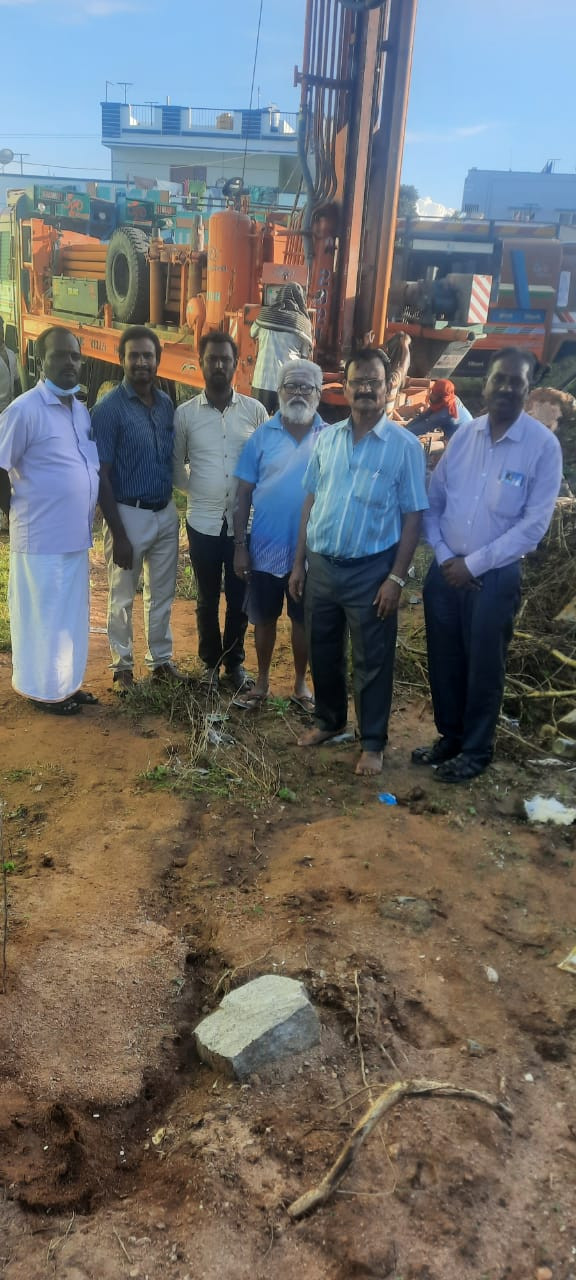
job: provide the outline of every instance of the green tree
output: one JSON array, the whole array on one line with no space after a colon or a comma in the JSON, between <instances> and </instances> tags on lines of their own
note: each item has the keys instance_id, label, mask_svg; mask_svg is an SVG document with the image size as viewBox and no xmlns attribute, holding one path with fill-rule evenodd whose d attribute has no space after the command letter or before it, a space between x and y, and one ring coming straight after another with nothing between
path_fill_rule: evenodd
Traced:
<instances>
[{"instance_id":1,"label":"green tree","mask_svg":"<svg viewBox=\"0 0 576 1280\"><path fill-rule=\"evenodd\" d=\"M399 193L398 214L398 218L416 216L417 212L416 205L419 195L418 191L413 185L401 184Z\"/></svg>"}]
</instances>

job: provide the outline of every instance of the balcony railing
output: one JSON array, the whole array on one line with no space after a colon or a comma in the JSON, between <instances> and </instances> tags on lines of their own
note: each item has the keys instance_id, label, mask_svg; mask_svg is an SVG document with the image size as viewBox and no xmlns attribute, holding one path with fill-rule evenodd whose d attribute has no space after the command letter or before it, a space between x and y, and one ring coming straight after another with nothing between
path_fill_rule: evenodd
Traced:
<instances>
[{"instance_id":1,"label":"balcony railing","mask_svg":"<svg viewBox=\"0 0 576 1280\"><path fill-rule=\"evenodd\" d=\"M199 135L212 134L238 138L271 140L281 138L296 143L297 113L283 113L276 107L250 109L183 107L147 102L138 104L102 103L103 136L109 138L127 133L152 132L166 136Z\"/></svg>"}]
</instances>

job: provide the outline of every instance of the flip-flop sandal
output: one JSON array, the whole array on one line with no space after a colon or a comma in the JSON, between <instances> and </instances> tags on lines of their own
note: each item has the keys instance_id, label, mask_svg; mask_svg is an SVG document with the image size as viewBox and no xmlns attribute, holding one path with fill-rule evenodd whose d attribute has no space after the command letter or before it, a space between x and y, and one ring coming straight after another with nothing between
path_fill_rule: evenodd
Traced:
<instances>
[{"instance_id":1,"label":"flip-flop sandal","mask_svg":"<svg viewBox=\"0 0 576 1280\"><path fill-rule=\"evenodd\" d=\"M72 696L75 702L82 706L85 705L95 705L99 704L99 699L89 691L79 690Z\"/></svg>"},{"instance_id":2,"label":"flip-flop sandal","mask_svg":"<svg viewBox=\"0 0 576 1280\"><path fill-rule=\"evenodd\" d=\"M305 743L298 739L297 745L305 749L309 747L313 748L328 745L344 743L354 741L355 736L353 731L348 731L344 729L329 734L325 737L313 742Z\"/></svg>"},{"instance_id":3,"label":"flip-flop sandal","mask_svg":"<svg viewBox=\"0 0 576 1280\"><path fill-rule=\"evenodd\" d=\"M33 705L39 710L54 715L66 717L79 714L82 708L75 695L60 702L48 703L33 700Z\"/></svg>"},{"instance_id":4,"label":"flip-flop sandal","mask_svg":"<svg viewBox=\"0 0 576 1280\"><path fill-rule=\"evenodd\" d=\"M294 694L288 698L289 703L296 708L308 714L314 713L315 705L315 701L313 695L308 695L298 696Z\"/></svg>"},{"instance_id":5,"label":"flip-flop sandal","mask_svg":"<svg viewBox=\"0 0 576 1280\"><path fill-rule=\"evenodd\" d=\"M268 699L268 694L254 694L250 697L237 697L232 700L232 705L240 709L248 711L255 711L261 709Z\"/></svg>"}]
</instances>

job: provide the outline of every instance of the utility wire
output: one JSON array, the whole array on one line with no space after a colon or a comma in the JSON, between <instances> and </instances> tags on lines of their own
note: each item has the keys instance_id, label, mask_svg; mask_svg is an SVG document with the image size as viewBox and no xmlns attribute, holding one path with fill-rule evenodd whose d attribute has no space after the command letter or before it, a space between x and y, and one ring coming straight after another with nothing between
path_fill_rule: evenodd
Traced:
<instances>
[{"instance_id":1,"label":"utility wire","mask_svg":"<svg viewBox=\"0 0 576 1280\"><path fill-rule=\"evenodd\" d=\"M254 89L261 27L263 7L263 0L260 0L258 22L252 73L251 87L249 105L249 110L252 111ZM248 146L249 137L246 137L243 161L242 176L242 187L244 184L244 180L246 167Z\"/></svg>"}]
</instances>

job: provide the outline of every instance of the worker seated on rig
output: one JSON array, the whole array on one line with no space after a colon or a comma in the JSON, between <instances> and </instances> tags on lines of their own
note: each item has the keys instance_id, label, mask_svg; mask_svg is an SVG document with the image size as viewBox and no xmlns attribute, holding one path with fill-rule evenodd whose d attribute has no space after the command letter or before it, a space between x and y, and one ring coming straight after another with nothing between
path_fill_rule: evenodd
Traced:
<instances>
[{"instance_id":1,"label":"worker seated on rig","mask_svg":"<svg viewBox=\"0 0 576 1280\"><path fill-rule=\"evenodd\" d=\"M279 409L278 382L281 369L285 362L291 359L310 358L312 351L312 331L303 288L299 284L291 283L280 288L274 304L262 307L251 329L251 336L258 341L258 353L254 370L252 393L264 406L271 415Z\"/></svg>"},{"instance_id":2,"label":"worker seated on rig","mask_svg":"<svg viewBox=\"0 0 576 1280\"><path fill-rule=\"evenodd\" d=\"M439 379L432 384L429 394L427 407L416 417L406 424L409 431L419 436L426 435L434 431L443 431L446 441L450 440L459 427L472 421L472 415L464 405L455 392L454 384L451 380Z\"/></svg>"}]
</instances>

